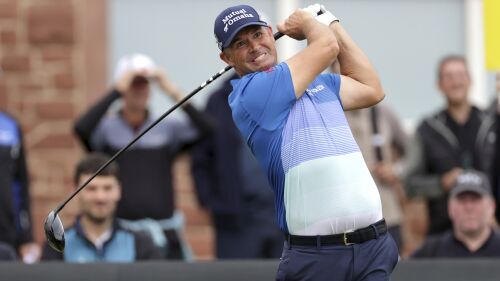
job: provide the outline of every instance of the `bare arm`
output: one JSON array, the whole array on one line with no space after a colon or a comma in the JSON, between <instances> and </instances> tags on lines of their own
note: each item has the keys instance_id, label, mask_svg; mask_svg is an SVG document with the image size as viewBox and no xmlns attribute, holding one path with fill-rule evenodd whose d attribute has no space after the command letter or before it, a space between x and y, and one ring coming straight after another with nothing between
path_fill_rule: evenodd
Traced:
<instances>
[{"instance_id":1,"label":"bare arm","mask_svg":"<svg viewBox=\"0 0 500 281\"><path fill-rule=\"evenodd\" d=\"M297 10L281 24L277 26L279 31L295 39L300 40L307 39L308 46L296 55L286 61L291 73L293 83L296 97L300 98L303 94L309 84L326 68L335 60L339 51L339 47L334 33L326 26L315 20L311 13L303 10Z\"/></svg>"},{"instance_id":2,"label":"bare arm","mask_svg":"<svg viewBox=\"0 0 500 281\"><path fill-rule=\"evenodd\" d=\"M345 110L350 110L368 107L376 104L382 100L385 96L378 76L374 68L368 58L347 33L338 21L330 24L330 28L336 36L340 50L337 58L341 67L341 79L340 96Z\"/></svg>"}]
</instances>

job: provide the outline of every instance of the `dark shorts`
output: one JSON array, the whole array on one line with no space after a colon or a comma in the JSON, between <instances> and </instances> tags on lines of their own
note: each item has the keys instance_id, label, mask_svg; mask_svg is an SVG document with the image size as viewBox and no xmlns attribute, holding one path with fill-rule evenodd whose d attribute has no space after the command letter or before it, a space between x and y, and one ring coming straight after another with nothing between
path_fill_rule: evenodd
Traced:
<instances>
[{"instance_id":1,"label":"dark shorts","mask_svg":"<svg viewBox=\"0 0 500 281\"><path fill-rule=\"evenodd\" d=\"M389 280L391 274L399 259L398 248L391 235L387 233L377 238L361 243L347 246L343 245L311 246L290 246L286 240L276 278L277 281L318 281L345 280L382 281Z\"/></svg>"}]
</instances>

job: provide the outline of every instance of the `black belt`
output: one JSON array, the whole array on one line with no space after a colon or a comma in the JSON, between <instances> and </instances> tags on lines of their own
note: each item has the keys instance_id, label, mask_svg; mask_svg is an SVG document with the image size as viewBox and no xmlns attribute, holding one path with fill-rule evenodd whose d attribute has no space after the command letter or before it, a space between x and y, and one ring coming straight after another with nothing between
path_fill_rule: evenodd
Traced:
<instances>
[{"instance_id":1,"label":"black belt","mask_svg":"<svg viewBox=\"0 0 500 281\"><path fill-rule=\"evenodd\" d=\"M321 245L350 245L360 243L377 238L387 232L387 227L386 223L384 219L383 219L367 227L356 230L351 232L347 232L340 234L329 235L319 236L303 236L287 235L286 237L290 245L312 246Z\"/></svg>"}]
</instances>

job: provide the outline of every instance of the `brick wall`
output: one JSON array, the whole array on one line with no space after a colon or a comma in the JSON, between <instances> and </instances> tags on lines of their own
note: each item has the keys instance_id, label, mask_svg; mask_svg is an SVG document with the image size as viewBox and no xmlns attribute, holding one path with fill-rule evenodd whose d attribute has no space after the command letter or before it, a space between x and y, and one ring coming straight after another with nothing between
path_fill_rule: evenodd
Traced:
<instances>
[{"instance_id":1,"label":"brick wall","mask_svg":"<svg viewBox=\"0 0 500 281\"><path fill-rule=\"evenodd\" d=\"M0 109L5 110L17 117L23 128L31 179L32 210L36 239L40 242L44 241L43 224L46 214L73 190L71 181L73 165L84 153L72 133L72 122L92 103L102 96L107 86L107 0L0 0L0 64L4 72L0 79ZM187 216L187 224L186 235L198 259L213 259L212 232L207 214L199 209L194 198L192 183L189 173L189 158L183 155L175 165L177 203ZM77 210L75 204L69 204L60 216L66 225L70 225Z\"/></svg>"}]
</instances>

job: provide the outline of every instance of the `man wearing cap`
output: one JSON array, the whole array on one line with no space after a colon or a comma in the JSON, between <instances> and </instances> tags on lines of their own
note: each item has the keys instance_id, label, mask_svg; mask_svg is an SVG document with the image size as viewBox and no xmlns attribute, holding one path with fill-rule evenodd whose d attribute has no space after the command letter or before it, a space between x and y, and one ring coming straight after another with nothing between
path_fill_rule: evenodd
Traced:
<instances>
[{"instance_id":1,"label":"man wearing cap","mask_svg":"<svg viewBox=\"0 0 500 281\"><path fill-rule=\"evenodd\" d=\"M181 214L175 211L172 177L172 166L176 156L191 146L210 132L210 125L202 114L187 102L181 107L189 118L189 122L173 119L167 119L161 122L145 135L128 151L117 159L120 167L119 179L122 184L122 197L118 205L116 213L117 217L131 221L127 226L133 229L148 229L152 231L155 241L159 246L166 247L168 258L186 258L189 254L180 237L180 230L183 220ZM113 88L104 98L86 112L75 124L75 131L87 150L103 152L112 155L122 148L154 121L147 106L153 82L176 102L182 100L182 94L168 78L163 70L156 66L151 58L142 54L134 54L121 58L117 63ZM106 114L111 105L120 98L124 103L118 111Z\"/></svg>"},{"instance_id":2,"label":"man wearing cap","mask_svg":"<svg viewBox=\"0 0 500 281\"><path fill-rule=\"evenodd\" d=\"M469 170L464 172L459 175L451 191L448 201L448 213L451 218L453 229L438 236L433 236L428 238L420 249L415 252L412 257L417 258L473 258L500 257L500 235L492 226L494 221L495 203L491 193L491 189L488 178L481 172Z\"/></svg>"},{"instance_id":3,"label":"man wearing cap","mask_svg":"<svg viewBox=\"0 0 500 281\"><path fill-rule=\"evenodd\" d=\"M215 21L214 32L221 52L219 57L235 69L240 78L232 81L233 90L228 99L234 121L247 144L265 172L274 192L279 226L285 235L285 244L277 274L276 280L388 280L392 271L398 260L398 250L383 219L379 193L349 128L343 111L371 106L383 99L384 94L377 74L367 57L346 32L333 14L317 4L296 11L277 27L280 32L297 40L307 39L308 46L289 59L278 64L272 29L251 6L243 5L231 7L221 12ZM321 74L336 58L340 61L342 74Z\"/></svg>"}]
</instances>

